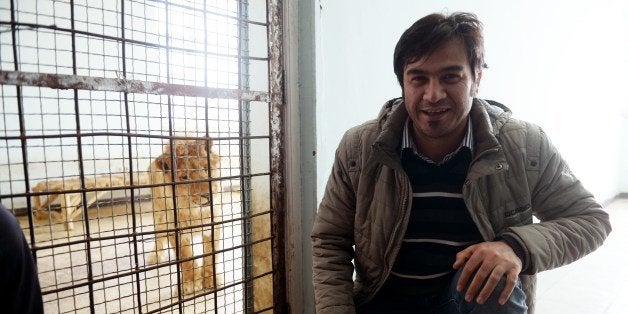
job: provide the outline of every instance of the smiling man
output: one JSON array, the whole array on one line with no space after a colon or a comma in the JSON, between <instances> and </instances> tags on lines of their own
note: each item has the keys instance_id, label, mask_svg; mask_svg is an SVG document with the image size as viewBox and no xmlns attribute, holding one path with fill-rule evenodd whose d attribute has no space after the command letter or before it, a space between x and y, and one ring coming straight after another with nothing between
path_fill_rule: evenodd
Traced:
<instances>
[{"instance_id":1,"label":"smiling man","mask_svg":"<svg viewBox=\"0 0 628 314\"><path fill-rule=\"evenodd\" d=\"M387 101L377 118L347 131L337 150L334 165L313 228L313 277L317 313L533 313L536 273L570 263L595 250L611 231L608 215L573 175L556 149L538 126L512 118L510 110L502 104L476 98L485 65L482 26L473 13L455 13L450 15L432 14L417 21L399 38L394 55L394 70L402 89L402 98ZM541 222L533 224L533 215Z\"/></svg>"}]
</instances>

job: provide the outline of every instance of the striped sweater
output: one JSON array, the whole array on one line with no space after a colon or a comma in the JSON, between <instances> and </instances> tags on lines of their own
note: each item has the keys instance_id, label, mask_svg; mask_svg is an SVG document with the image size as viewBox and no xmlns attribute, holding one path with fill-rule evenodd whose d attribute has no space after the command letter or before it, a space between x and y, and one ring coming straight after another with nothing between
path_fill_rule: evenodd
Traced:
<instances>
[{"instance_id":1,"label":"striped sweater","mask_svg":"<svg viewBox=\"0 0 628 314\"><path fill-rule=\"evenodd\" d=\"M416 155L412 149L407 148L402 151L403 166L412 183L413 199L411 215L404 239L391 273L384 286L380 291L384 294L405 295L409 297L433 293L448 285L454 273L452 266L455 260L456 253L472 244L482 241L480 234L469 214L462 197L462 188L471 159L471 150L464 146L448 160L441 164L432 163Z\"/></svg>"}]
</instances>

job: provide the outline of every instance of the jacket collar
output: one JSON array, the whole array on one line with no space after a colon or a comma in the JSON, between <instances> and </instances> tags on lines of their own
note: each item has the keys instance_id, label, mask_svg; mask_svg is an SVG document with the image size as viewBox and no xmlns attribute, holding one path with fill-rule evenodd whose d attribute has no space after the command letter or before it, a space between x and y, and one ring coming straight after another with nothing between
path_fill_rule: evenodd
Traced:
<instances>
[{"instance_id":1,"label":"jacket collar","mask_svg":"<svg viewBox=\"0 0 628 314\"><path fill-rule=\"evenodd\" d=\"M377 119L378 125L378 135L372 146L373 151L372 158L395 169L402 169L400 154L401 138L403 134L403 130L408 114L403 101L400 97L389 101L384 105L379 114ZM474 146L474 150L476 158L481 156L492 150L494 150L500 146L496 137L499 133L500 129L509 118L511 114L510 110L505 106L498 104L492 104L484 100L476 98L473 102L470 114L473 126ZM503 157L494 156L498 159L505 159L503 152L499 155Z\"/></svg>"},{"instance_id":2,"label":"jacket collar","mask_svg":"<svg viewBox=\"0 0 628 314\"><path fill-rule=\"evenodd\" d=\"M503 126L510 119L511 113L507 107L495 102L490 102L480 99L476 99L470 113L471 119L480 123L474 124L475 146L477 152L466 177L470 180L475 180L483 176L503 171L509 171L509 166L504 153L498 139Z\"/></svg>"},{"instance_id":3,"label":"jacket collar","mask_svg":"<svg viewBox=\"0 0 628 314\"><path fill-rule=\"evenodd\" d=\"M378 134L379 134L372 145L373 151L372 157L380 162L389 166L394 169L402 169L400 154L401 137L403 133L404 121L409 117L403 101L400 97L388 101L381 110L377 119L378 125Z\"/></svg>"}]
</instances>

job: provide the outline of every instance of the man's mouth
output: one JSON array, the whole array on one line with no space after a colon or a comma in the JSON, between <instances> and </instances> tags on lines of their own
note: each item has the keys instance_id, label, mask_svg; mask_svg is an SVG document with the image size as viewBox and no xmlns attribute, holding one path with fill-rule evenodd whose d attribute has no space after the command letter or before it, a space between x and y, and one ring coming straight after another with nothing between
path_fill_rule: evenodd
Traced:
<instances>
[{"instance_id":1,"label":"man's mouth","mask_svg":"<svg viewBox=\"0 0 628 314\"><path fill-rule=\"evenodd\" d=\"M420 111L427 115L433 117L439 116L449 111L449 109L447 108L443 108L441 109L434 109L424 110Z\"/></svg>"}]
</instances>

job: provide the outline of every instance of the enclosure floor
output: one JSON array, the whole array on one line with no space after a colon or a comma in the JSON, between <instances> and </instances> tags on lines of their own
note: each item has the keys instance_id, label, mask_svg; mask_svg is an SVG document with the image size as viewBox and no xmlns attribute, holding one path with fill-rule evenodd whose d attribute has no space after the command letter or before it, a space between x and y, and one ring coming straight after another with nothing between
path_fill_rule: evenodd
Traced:
<instances>
[{"instance_id":1,"label":"enclosure floor","mask_svg":"<svg viewBox=\"0 0 628 314\"><path fill-rule=\"evenodd\" d=\"M112 206L97 206L88 210L89 224L85 224L85 216L74 221L74 230L66 231L62 223L46 221L33 221L33 233L31 234L28 217L18 217L29 243L34 240L38 248L49 247L36 251L39 276L44 296L44 308L46 313L90 313L90 306L97 313L136 313L157 312L162 313L179 312L179 300L183 305L184 313L244 313L243 258L242 249L230 249L217 255L216 271L222 274L224 283L217 292L207 290L178 298L177 264L167 265L175 260L173 249L170 250L170 260L156 265L146 265L145 258L154 249L153 220L150 202L137 202L135 206L136 215L131 215L131 203ZM234 221L223 224L221 248L233 248L242 244L242 227L240 219L240 194L230 193L222 198L223 220ZM194 241L194 254L202 254L201 236L195 236Z\"/></svg>"},{"instance_id":2,"label":"enclosure floor","mask_svg":"<svg viewBox=\"0 0 628 314\"><path fill-rule=\"evenodd\" d=\"M628 303L628 285L628 270L626 266L628 262L628 199L620 198L605 207L610 216L613 230L602 246L592 253L573 263L559 268L539 273L537 291L537 313L597 314L622 314L627 313Z\"/></svg>"}]
</instances>

